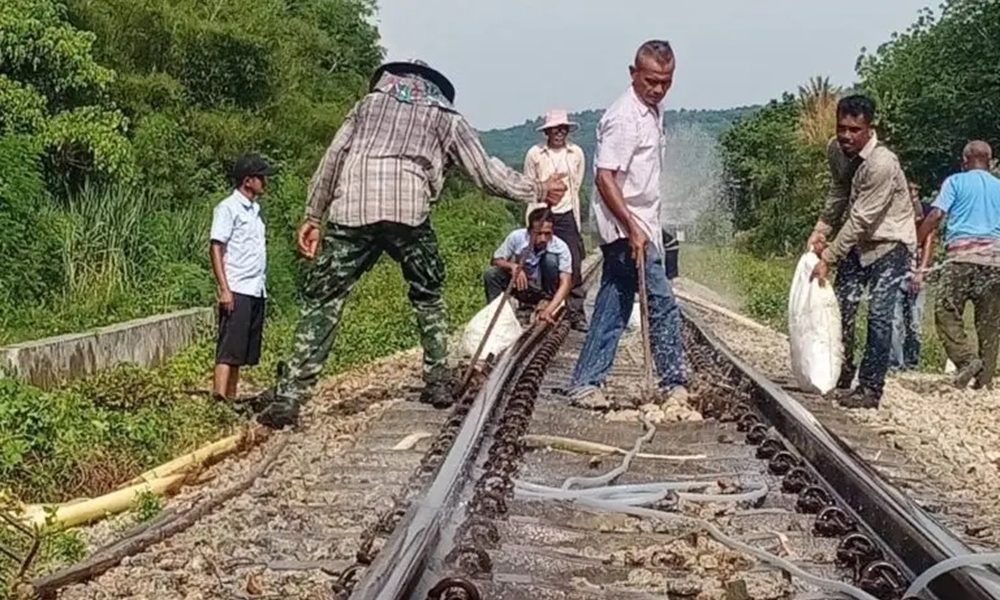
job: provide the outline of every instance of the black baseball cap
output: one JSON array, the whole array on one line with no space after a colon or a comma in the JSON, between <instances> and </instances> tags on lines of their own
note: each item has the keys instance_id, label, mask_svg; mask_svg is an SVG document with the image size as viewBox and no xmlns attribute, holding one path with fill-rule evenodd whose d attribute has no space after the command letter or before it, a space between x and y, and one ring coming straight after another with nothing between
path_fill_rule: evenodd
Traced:
<instances>
[{"instance_id":1,"label":"black baseball cap","mask_svg":"<svg viewBox=\"0 0 1000 600\"><path fill-rule=\"evenodd\" d=\"M258 155L254 154L248 154L240 157L233 166L232 173L232 178L235 185L239 186L245 178L257 176L265 177L272 175L274 171L268 163Z\"/></svg>"}]
</instances>

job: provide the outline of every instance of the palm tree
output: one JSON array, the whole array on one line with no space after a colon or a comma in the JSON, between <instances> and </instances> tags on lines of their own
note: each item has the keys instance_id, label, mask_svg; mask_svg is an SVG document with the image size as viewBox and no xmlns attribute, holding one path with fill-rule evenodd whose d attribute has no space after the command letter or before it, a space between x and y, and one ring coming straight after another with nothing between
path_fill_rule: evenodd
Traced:
<instances>
[{"instance_id":1,"label":"palm tree","mask_svg":"<svg viewBox=\"0 0 1000 600\"><path fill-rule=\"evenodd\" d=\"M805 86L799 86L798 90L799 114L799 133L804 142L810 145L825 146L829 139L834 133L836 126L836 107L841 88L831 85L829 77L816 76L811 78Z\"/></svg>"}]
</instances>

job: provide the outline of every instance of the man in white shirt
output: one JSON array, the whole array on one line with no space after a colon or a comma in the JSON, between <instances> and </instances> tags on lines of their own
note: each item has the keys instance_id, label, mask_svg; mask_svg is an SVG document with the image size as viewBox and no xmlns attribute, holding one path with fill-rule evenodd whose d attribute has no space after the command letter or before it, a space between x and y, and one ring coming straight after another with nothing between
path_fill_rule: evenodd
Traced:
<instances>
[{"instance_id":1,"label":"man in white shirt","mask_svg":"<svg viewBox=\"0 0 1000 600\"><path fill-rule=\"evenodd\" d=\"M679 310L664 268L660 216L660 179L664 148L664 139L661 103L672 84L676 57L667 41L650 41L641 46L630 69L632 85L605 113L598 125L595 158L595 188L593 208L604 260L601 282L588 334L572 376L569 395L575 403L586 406L604 405L601 387L612 366L620 337L629 320L638 286L638 256L643 255L649 310L649 332L659 387L666 397L687 399Z\"/></svg>"},{"instance_id":2,"label":"man in white shirt","mask_svg":"<svg viewBox=\"0 0 1000 600\"><path fill-rule=\"evenodd\" d=\"M514 284L512 295L521 302L533 306L540 305L541 309L537 311L539 320L554 322L554 312L569 294L572 283L572 254L567 244L553 233L553 215L548 208L537 208L529 214L529 229L519 229L512 232L495 252L490 267L484 275L487 304L503 293L513 278Z\"/></svg>"},{"instance_id":3,"label":"man in white shirt","mask_svg":"<svg viewBox=\"0 0 1000 600\"><path fill-rule=\"evenodd\" d=\"M266 179L273 171L258 155L246 155L237 161L232 172L236 190L214 208L211 230L210 259L218 287L219 323L213 391L217 398L230 399L236 398L240 366L255 365L259 362L265 311L266 284L266 230L260 215L259 197L265 189Z\"/></svg>"},{"instance_id":4,"label":"man in white shirt","mask_svg":"<svg viewBox=\"0 0 1000 600\"><path fill-rule=\"evenodd\" d=\"M524 162L524 174L530 178L543 180L555 174L562 174L568 189L557 203L551 207L554 225L554 235L566 243L572 255L572 290L567 302L568 315L573 329L586 332L586 322L583 309L585 297L585 291L582 284L581 266L585 251L581 231L581 213L579 193L583 179L586 160L582 149L568 140L569 133L577 128L577 124L569 120L567 110L549 110L538 130L544 133L547 141L532 146L527 152ZM527 214L546 205L535 203L528 207Z\"/></svg>"}]
</instances>

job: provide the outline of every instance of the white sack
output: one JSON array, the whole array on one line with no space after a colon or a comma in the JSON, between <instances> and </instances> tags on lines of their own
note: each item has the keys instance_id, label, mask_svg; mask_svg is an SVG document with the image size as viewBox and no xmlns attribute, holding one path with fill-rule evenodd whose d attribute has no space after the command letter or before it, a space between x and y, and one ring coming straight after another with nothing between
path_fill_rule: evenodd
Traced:
<instances>
[{"instance_id":1,"label":"white sack","mask_svg":"<svg viewBox=\"0 0 1000 600\"><path fill-rule=\"evenodd\" d=\"M462 339L462 351L464 357L470 357L474 354L494 315L499 307L503 304L500 315L480 355L481 360L492 354L496 355L514 343L522 333L522 328L510 303L503 301L504 295L500 295L492 302L476 314L470 321L464 331Z\"/></svg>"},{"instance_id":2,"label":"white sack","mask_svg":"<svg viewBox=\"0 0 1000 600\"><path fill-rule=\"evenodd\" d=\"M626 332L630 333L635 332L641 332L641 306L638 299L634 303L631 315L626 325Z\"/></svg>"},{"instance_id":3,"label":"white sack","mask_svg":"<svg viewBox=\"0 0 1000 600\"><path fill-rule=\"evenodd\" d=\"M800 387L807 391L824 394L834 389L839 378L843 359L841 316L837 300L831 285L821 286L818 281L810 281L810 276L819 259L814 253L808 252L801 257L792 280L788 306L788 322L792 371Z\"/></svg>"}]
</instances>

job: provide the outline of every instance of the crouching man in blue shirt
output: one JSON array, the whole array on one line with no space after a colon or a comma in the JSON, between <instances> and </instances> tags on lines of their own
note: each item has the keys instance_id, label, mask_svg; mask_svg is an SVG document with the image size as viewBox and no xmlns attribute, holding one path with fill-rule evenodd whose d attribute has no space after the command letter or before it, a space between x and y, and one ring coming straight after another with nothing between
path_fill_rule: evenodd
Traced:
<instances>
[{"instance_id":1,"label":"crouching man in blue shirt","mask_svg":"<svg viewBox=\"0 0 1000 600\"><path fill-rule=\"evenodd\" d=\"M213 390L215 397L232 400L236 397L240 366L257 365L260 357L265 310L266 252L265 226L260 214L259 196L263 193L271 168L259 156L249 155L240 158L233 168L235 191L214 208L211 230L210 258L217 285L219 325Z\"/></svg>"},{"instance_id":2,"label":"crouching man in blue shirt","mask_svg":"<svg viewBox=\"0 0 1000 600\"><path fill-rule=\"evenodd\" d=\"M555 310L568 296L572 286L572 257L569 248L565 242L553 234L554 219L549 208L540 208L531 212L528 218L529 228L512 231L495 253L490 268L483 274L487 304L502 294L513 279L512 296L522 303L537 307L538 319L548 322L554 322Z\"/></svg>"}]
</instances>

